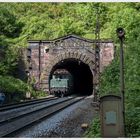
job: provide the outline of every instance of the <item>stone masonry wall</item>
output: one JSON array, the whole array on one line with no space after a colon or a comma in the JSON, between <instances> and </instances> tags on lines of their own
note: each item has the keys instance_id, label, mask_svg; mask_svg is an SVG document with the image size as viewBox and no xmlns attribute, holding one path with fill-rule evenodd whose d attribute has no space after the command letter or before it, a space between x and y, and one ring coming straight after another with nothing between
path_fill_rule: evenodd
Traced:
<instances>
[{"instance_id":1,"label":"stone masonry wall","mask_svg":"<svg viewBox=\"0 0 140 140\"><path fill-rule=\"evenodd\" d=\"M86 56L95 61L95 52L94 50L95 42L90 40L90 41L85 39L71 36L72 37L63 38L54 42L46 41L29 41L29 46L27 54L28 66L28 70L30 74L30 81L31 81L39 88L44 88L43 85L47 85L46 88L48 88L48 77L47 70L52 64L53 66L53 60L57 58L55 57L62 54L65 52L71 52L71 53L75 52L79 52L85 56ZM112 41L105 41L100 43L100 71L102 72L105 67L109 65L114 58L114 45ZM41 79L45 76L46 76L46 79L42 81ZM63 57L62 55L61 60ZM40 87L37 86L41 85L40 86Z\"/></svg>"}]
</instances>

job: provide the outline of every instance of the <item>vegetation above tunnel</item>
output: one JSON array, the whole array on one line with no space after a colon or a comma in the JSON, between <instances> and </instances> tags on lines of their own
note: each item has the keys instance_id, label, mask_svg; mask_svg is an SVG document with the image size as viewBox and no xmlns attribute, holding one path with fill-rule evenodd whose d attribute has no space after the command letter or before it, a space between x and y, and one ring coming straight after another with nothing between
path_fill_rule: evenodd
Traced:
<instances>
[{"instance_id":1,"label":"vegetation above tunnel","mask_svg":"<svg viewBox=\"0 0 140 140\"><path fill-rule=\"evenodd\" d=\"M100 14L101 32L101 38L111 38L118 43L115 32L117 27L121 27L125 28L126 32L125 49L125 84L126 94L125 92L126 100L126 113L127 137L136 137L140 136L140 122L139 118L140 110L140 85L139 87L140 79L139 77L140 73L140 68L139 70L140 63L139 59L140 55L140 46L139 48L140 40L140 27L139 29L140 21L140 3L0 3L0 21L1 25L0 30L0 51L4 51L5 58L3 60L0 56L0 75L5 76L12 76L16 77L17 67L18 62L19 58L19 52L14 50L23 47L27 47L27 39L53 39L64 35L71 34L76 34L88 38L94 39L94 33L96 20L95 19L95 8L98 4L100 9L101 15ZM101 83L100 94L103 95L111 91L114 93L119 93L119 60L118 53L116 58L110 66L106 69L102 75L101 79ZM119 45L116 44L118 50ZM6 80L2 80L4 81L6 85Z\"/></svg>"}]
</instances>

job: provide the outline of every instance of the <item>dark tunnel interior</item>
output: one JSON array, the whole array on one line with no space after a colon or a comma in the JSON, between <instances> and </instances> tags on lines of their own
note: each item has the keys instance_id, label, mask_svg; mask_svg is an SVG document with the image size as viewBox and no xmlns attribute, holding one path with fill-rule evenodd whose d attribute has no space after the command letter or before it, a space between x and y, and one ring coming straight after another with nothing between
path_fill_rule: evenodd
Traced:
<instances>
[{"instance_id":1,"label":"dark tunnel interior","mask_svg":"<svg viewBox=\"0 0 140 140\"><path fill-rule=\"evenodd\" d=\"M91 95L93 90L93 76L91 71L88 65L79 60L75 59L66 59L61 61L55 65L54 66L50 75L50 79L53 77L51 77L53 72L57 69L64 69L68 70L72 75L73 77L74 93L72 94L87 95Z\"/></svg>"}]
</instances>

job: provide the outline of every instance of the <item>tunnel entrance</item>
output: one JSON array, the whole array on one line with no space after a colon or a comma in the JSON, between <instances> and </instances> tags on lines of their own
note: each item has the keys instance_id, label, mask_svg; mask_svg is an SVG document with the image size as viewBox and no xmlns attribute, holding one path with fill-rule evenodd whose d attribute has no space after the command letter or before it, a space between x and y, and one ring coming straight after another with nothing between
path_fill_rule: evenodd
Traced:
<instances>
[{"instance_id":1,"label":"tunnel entrance","mask_svg":"<svg viewBox=\"0 0 140 140\"><path fill-rule=\"evenodd\" d=\"M53 67L51 71L49 79L49 83L50 83L50 79L52 79L52 74L53 74L55 70L60 69L65 69L70 72L73 77L73 85L74 87L73 94L84 95L91 95L93 91L93 76L89 66L81 61L77 59L73 58L67 58L69 59L65 59L60 61L56 64Z\"/></svg>"}]
</instances>

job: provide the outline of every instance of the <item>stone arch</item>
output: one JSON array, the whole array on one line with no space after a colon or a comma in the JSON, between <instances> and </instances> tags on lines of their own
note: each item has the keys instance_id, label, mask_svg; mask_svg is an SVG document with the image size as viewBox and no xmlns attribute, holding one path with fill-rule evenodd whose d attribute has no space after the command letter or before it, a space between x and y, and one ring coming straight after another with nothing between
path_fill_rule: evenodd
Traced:
<instances>
[{"instance_id":1,"label":"stone arch","mask_svg":"<svg viewBox=\"0 0 140 140\"><path fill-rule=\"evenodd\" d=\"M94 76L95 64L94 59L93 59L85 54L86 53L82 53L77 51L73 52L75 51L67 51L69 52L64 52L60 54L60 53L54 57L49 61L50 63L46 66L46 70L44 72L42 76L43 77L42 80L42 84L44 80L45 82L46 80L47 85L48 83L47 88L49 88L49 80L51 72L54 66L61 61L63 61L67 59L72 59L70 58L74 59L79 60L85 64L88 65L93 76L93 84L94 82Z\"/></svg>"}]
</instances>

